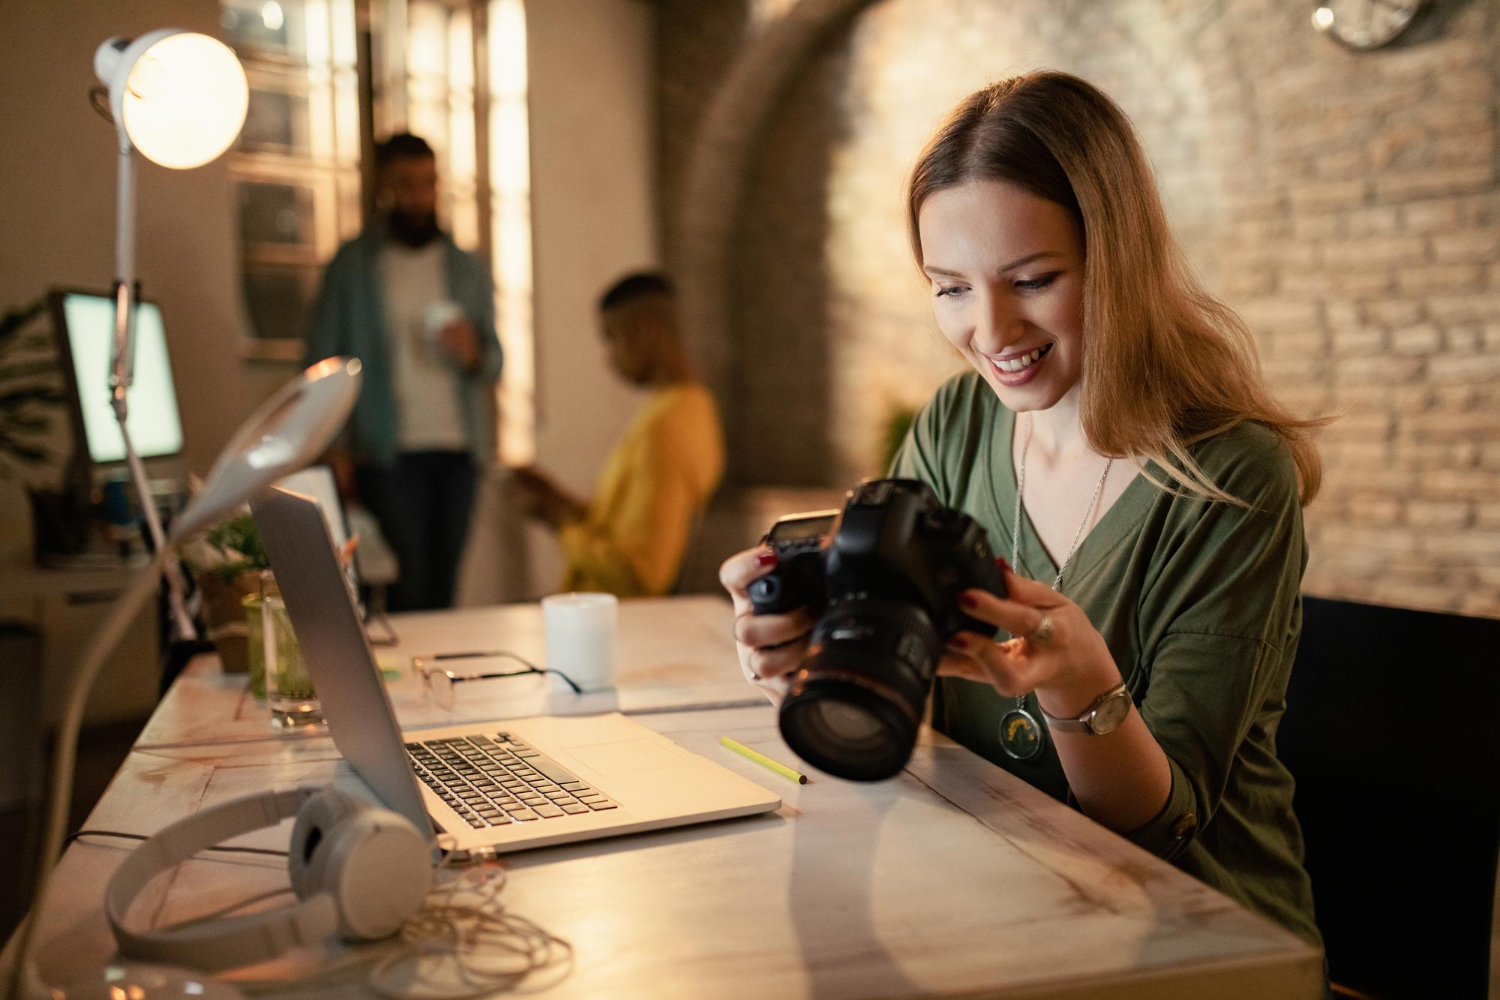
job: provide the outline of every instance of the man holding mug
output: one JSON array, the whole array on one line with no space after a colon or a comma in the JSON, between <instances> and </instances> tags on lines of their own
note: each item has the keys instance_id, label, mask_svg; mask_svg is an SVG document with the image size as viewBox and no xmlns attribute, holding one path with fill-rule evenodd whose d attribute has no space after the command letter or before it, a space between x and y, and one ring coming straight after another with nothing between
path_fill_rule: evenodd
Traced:
<instances>
[{"instance_id":1,"label":"man holding mug","mask_svg":"<svg viewBox=\"0 0 1500 1000\"><path fill-rule=\"evenodd\" d=\"M399 562L399 577L387 596L391 611L450 607L473 504L476 474L493 450L493 388L501 369L501 352L494 328L493 285L486 263L459 248L437 225L437 166L432 148L421 138L403 132L380 144L375 154L382 213L362 234L342 247L327 268L317 303L307 358L309 363L334 355L358 356L364 366L364 386L342 443L329 457L345 496L355 495L374 515Z\"/></svg>"}]
</instances>

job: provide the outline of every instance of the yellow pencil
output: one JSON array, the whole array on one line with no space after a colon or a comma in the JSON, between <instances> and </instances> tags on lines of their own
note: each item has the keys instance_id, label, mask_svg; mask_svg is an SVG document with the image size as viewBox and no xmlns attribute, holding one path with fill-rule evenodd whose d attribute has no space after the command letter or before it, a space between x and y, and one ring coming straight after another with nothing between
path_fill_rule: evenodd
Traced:
<instances>
[{"instance_id":1,"label":"yellow pencil","mask_svg":"<svg viewBox=\"0 0 1500 1000\"><path fill-rule=\"evenodd\" d=\"M799 784L805 784L809 781L806 776L724 735L720 741L723 746Z\"/></svg>"}]
</instances>

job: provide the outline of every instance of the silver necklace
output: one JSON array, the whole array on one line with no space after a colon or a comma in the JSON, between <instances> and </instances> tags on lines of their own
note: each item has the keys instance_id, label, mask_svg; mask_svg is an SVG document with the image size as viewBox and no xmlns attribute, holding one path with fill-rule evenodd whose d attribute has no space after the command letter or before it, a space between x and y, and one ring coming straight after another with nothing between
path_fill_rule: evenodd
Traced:
<instances>
[{"instance_id":1,"label":"silver necklace","mask_svg":"<svg viewBox=\"0 0 1500 1000\"><path fill-rule=\"evenodd\" d=\"M1024 760L1034 757L1042 750L1042 731L1035 718L1025 707L1029 692L1016 697L1016 706L1001 719L1000 730L1002 747L1012 758ZM1026 432L1020 459L1012 526L1012 568L1018 566L1020 522L1026 472L1026 458L1033 430L1033 420L1028 413ZM1058 590L1064 573L1078 546L1098 501L1113 462L1111 457L1106 463L1087 508L1051 586L1054 591Z\"/></svg>"}]
</instances>

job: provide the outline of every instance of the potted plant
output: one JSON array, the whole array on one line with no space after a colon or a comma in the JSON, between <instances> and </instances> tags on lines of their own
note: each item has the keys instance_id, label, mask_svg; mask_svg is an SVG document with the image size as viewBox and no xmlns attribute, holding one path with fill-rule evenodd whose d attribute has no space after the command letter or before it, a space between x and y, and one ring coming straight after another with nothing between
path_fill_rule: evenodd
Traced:
<instances>
[{"instance_id":1,"label":"potted plant","mask_svg":"<svg viewBox=\"0 0 1500 1000\"><path fill-rule=\"evenodd\" d=\"M45 472L44 479L56 480L56 455L48 440L56 410L65 402L55 350L47 330L38 328L34 321L46 310L46 299L42 298L23 306L9 310L0 319L0 477L13 481L22 480L35 496L44 484L38 481L38 472Z\"/></svg>"},{"instance_id":2,"label":"potted plant","mask_svg":"<svg viewBox=\"0 0 1500 1000\"><path fill-rule=\"evenodd\" d=\"M184 559L193 571L202 597L202 611L208 638L214 642L225 673L243 673L249 671L248 632L243 604L244 598L258 593L259 575L270 566L256 525L249 511L242 511L190 542L183 550Z\"/></svg>"}]
</instances>

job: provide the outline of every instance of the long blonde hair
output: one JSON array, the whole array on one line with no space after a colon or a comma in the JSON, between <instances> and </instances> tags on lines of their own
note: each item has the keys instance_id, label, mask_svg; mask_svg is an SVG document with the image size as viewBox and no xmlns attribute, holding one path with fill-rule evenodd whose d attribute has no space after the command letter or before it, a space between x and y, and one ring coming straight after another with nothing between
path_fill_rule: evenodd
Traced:
<instances>
[{"instance_id":1,"label":"long blonde hair","mask_svg":"<svg viewBox=\"0 0 1500 1000\"><path fill-rule=\"evenodd\" d=\"M918 265L923 263L917 213L932 192L971 180L1002 180L1069 209L1081 228L1085 250L1084 313L1081 420L1086 441L1102 455L1153 460L1179 489L1242 506L1246 505L1214 483L1190 456L1187 446L1246 421L1261 422L1284 439L1294 459L1303 504L1312 501L1321 483L1321 462L1308 432L1327 421L1298 419L1273 399L1261 376L1253 337L1237 314L1198 284L1170 231L1147 161L1126 115L1108 96L1080 78L1058 72L1037 72L1000 81L969 96L952 111L923 150L906 188L909 236Z\"/></svg>"}]
</instances>

